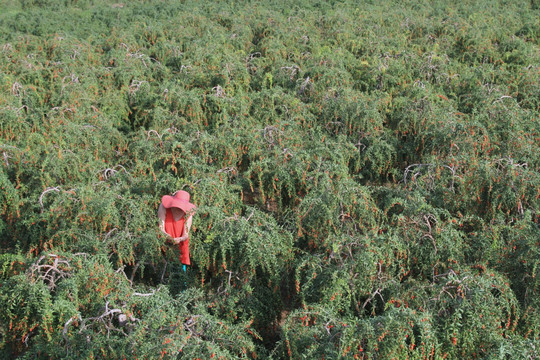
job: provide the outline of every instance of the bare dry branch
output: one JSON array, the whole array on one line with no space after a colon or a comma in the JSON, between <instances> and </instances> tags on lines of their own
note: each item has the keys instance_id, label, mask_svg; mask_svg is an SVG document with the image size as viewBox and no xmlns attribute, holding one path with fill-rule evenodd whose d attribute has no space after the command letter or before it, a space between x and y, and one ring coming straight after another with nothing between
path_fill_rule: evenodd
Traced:
<instances>
[{"instance_id":1,"label":"bare dry branch","mask_svg":"<svg viewBox=\"0 0 540 360\"><path fill-rule=\"evenodd\" d=\"M137 296L144 297L152 296L157 292L161 290L161 287L158 287L158 289L154 290L150 293L141 293L135 292L134 291L133 296Z\"/></svg>"},{"instance_id":2,"label":"bare dry branch","mask_svg":"<svg viewBox=\"0 0 540 360\"><path fill-rule=\"evenodd\" d=\"M47 256L54 259L54 263L50 264L46 263L42 264L42 261L46 259L46 256L42 256L30 267L29 272L30 277L34 279L40 279L44 281L50 289L54 289L56 286L56 282L57 280L69 277L70 275L68 271L71 267L68 261L59 257L58 255L54 254L48 254Z\"/></svg>"},{"instance_id":3,"label":"bare dry branch","mask_svg":"<svg viewBox=\"0 0 540 360\"><path fill-rule=\"evenodd\" d=\"M20 96L21 92L21 91L23 88L23 87L20 83L16 82L15 81L12 85L11 89L11 93L15 96Z\"/></svg>"},{"instance_id":4,"label":"bare dry branch","mask_svg":"<svg viewBox=\"0 0 540 360\"><path fill-rule=\"evenodd\" d=\"M147 82L145 81L132 80L132 81L129 87L129 91L130 95L134 95L137 91L139 91L141 85Z\"/></svg>"},{"instance_id":5,"label":"bare dry branch","mask_svg":"<svg viewBox=\"0 0 540 360\"><path fill-rule=\"evenodd\" d=\"M300 95L303 95L308 88L311 90L313 88L313 84L309 76L307 76L305 80L302 83L298 91L299 96Z\"/></svg>"},{"instance_id":6,"label":"bare dry branch","mask_svg":"<svg viewBox=\"0 0 540 360\"><path fill-rule=\"evenodd\" d=\"M300 72L301 70L301 68L295 64L294 64L290 66L284 66L279 69L287 73L288 73L290 80L293 80L296 74Z\"/></svg>"},{"instance_id":7,"label":"bare dry branch","mask_svg":"<svg viewBox=\"0 0 540 360\"><path fill-rule=\"evenodd\" d=\"M39 202L41 207L41 212L45 211L44 210L43 200L43 196L49 192L53 191L60 192L60 187L50 187L43 191L39 198Z\"/></svg>"},{"instance_id":8,"label":"bare dry branch","mask_svg":"<svg viewBox=\"0 0 540 360\"><path fill-rule=\"evenodd\" d=\"M225 98L226 95L224 89L219 85L216 86L211 89L216 93L213 95L219 98Z\"/></svg>"},{"instance_id":9,"label":"bare dry branch","mask_svg":"<svg viewBox=\"0 0 540 360\"><path fill-rule=\"evenodd\" d=\"M129 174L125 168L121 165L117 165L112 168L108 168L101 171L103 174L103 178L106 179L107 179L115 175L119 170L116 169L118 169L123 170L126 174L130 175Z\"/></svg>"},{"instance_id":10,"label":"bare dry branch","mask_svg":"<svg viewBox=\"0 0 540 360\"><path fill-rule=\"evenodd\" d=\"M233 175L236 174L237 170L237 168L233 166L231 167L226 167L221 169L216 172L219 173L228 173L226 174L232 173Z\"/></svg>"}]
</instances>

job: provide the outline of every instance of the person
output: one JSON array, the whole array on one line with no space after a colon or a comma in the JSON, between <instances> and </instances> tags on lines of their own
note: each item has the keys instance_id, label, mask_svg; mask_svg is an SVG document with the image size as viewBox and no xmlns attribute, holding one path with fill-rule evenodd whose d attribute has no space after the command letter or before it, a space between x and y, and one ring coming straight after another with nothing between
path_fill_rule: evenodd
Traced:
<instances>
[{"instance_id":1,"label":"person","mask_svg":"<svg viewBox=\"0 0 540 360\"><path fill-rule=\"evenodd\" d=\"M192 216L197 207L190 202L190 194L184 190L179 190L171 196L167 195L163 196L158 209L158 217L160 221L159 227L162 232L166 234L171 241L179 247L180 253L180 260L183 265L183 270L186 271L186 265L191 265L189 250L189 233L192 222Z\"/></svg>"}]
</instances>

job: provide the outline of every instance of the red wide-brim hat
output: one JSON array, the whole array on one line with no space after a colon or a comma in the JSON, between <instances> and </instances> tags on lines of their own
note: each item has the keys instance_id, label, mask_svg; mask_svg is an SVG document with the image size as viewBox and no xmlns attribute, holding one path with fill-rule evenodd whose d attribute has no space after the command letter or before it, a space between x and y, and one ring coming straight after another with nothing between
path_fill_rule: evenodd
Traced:
<instances>
[{"instance_id":1,"label":"red wide-brim hat","mask_svg":"<svg viewBox=\"0 0 540 360\"><path fill-rule=\"evenodd\" d=\"M195 205L189 202L190 200L190 195L187 191L179 190L172 196L168 195L162 196L162 205L166 208L170 208L172 207L179 208L187 213L197 208Z\"/></svg>"}]
</instances>

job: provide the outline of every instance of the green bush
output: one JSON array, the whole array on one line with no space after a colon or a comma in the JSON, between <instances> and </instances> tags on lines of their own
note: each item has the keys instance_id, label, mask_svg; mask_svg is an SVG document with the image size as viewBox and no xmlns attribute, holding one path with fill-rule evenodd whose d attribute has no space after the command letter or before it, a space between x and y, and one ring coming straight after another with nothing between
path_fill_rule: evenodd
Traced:
<instances>
[{"instance_id":1,"label":"green bush","mask_svg":"<svg viewBox=\"0 0 540 360\"><path fill-rule=\"evenodd\" d=\"M116 1L5 1L0 1L0 248L0 355L7 359L112 358L309 358L354 359L536 358L540 346L539 259L539 160L538 135L540 95L539 9L535 1L407 2L295 1L291 3ZM182 272L178 250L159 232L156 213L161 197L180 189L188 190L197 206L190 238L192 266Z\"/></svg>"}]
</instances>

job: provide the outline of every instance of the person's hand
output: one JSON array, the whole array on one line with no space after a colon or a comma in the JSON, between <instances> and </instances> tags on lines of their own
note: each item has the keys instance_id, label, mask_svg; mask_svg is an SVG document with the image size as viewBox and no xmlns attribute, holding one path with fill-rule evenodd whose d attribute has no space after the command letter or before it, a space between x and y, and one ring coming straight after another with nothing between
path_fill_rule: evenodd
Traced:
<instances>
[{"instance_id":1,"label":"person's hand","mask_svg":"<svg viewBox=\"0 0 540 360\"><path fill-rule=\"evenodd\" d=\"M179 243L184 241L188 239L188 236L181 236L183 237L172 238L173 243L175 244L179 244Z\"/></svg>"}]
</instances>

